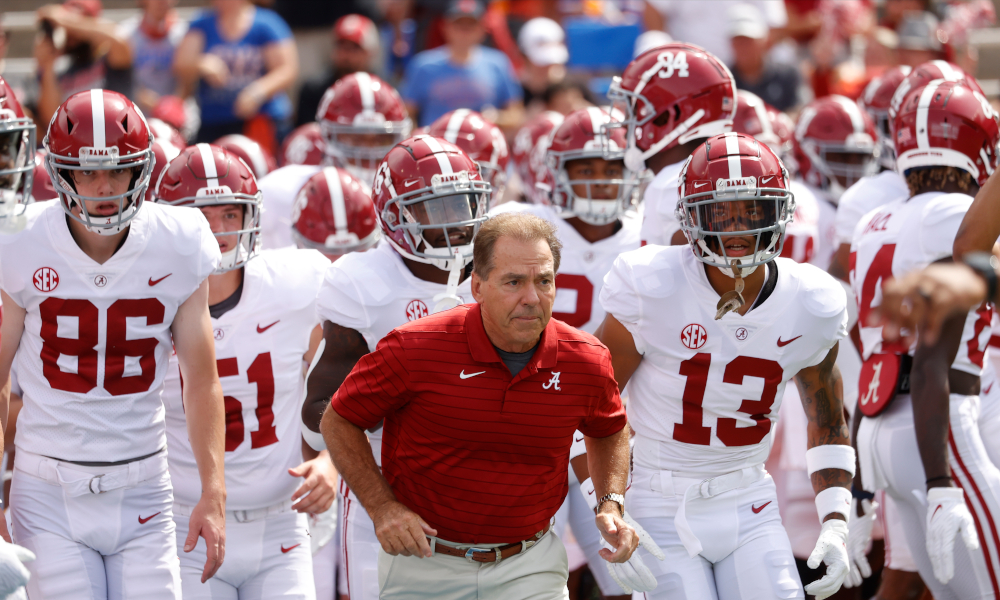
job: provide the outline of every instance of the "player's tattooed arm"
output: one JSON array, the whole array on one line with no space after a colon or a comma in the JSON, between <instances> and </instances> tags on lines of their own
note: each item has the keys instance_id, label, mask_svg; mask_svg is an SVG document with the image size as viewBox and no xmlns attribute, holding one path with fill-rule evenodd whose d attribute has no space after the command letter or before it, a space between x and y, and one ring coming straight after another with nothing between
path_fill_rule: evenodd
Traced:
<instances>
[{"instance_id":1,"label":"player's tattooed arm","mask_svg":"<svg viewBox=\"0 0 1000 600\"><path fill-rule=\"evenodd\" d=\"M843 382L836 361L839 349L839 342L818 365L801 370L795 379L808 421L808 448L823 445L850 445L850 433L846 422L842 399ZM852 479L849 472L841 469L822 469L810 475L815 492L835 486L850 488Z\"/></svg>"},{"instance_id":2,"label":"player's tattooed arm","mask_svg":"<svg viewBox=\"0 0 1000 600\"><path fill-rule=\"evenodd\" d=\"M323 341L318 351L320 355L306 380L306 396L302 411L303 422L313 431L318 432L321 419L326 408L334 394L360 359L370 351L364 338L358 331L340 326L329 321L323 321Z\"/></svg>"},{"instance_id":3,"label":"player's tattooed arm","mask_svg":"<svg viewBox=\"0 0 1000 600\"><path fill-rule=\"evenodd\" d=\"M913 358L910 382L915 431L918 447L926 476L928 488L951 486L948 445L950 392L949 377L953 363L960 345L967 313L961 313L944 320L939 338L931 345L920 339ZM974 376L965 375L968 379Z\"/></svg>"}]
</instances>

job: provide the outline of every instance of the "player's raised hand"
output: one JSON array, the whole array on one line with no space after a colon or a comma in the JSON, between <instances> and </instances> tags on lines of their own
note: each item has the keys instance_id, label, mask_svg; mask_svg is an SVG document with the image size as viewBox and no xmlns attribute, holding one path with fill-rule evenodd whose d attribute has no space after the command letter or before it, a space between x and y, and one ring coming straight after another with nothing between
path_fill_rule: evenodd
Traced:
<instances>
[{"instance_id":1,"label":"player's raised hand","mask_svg":"<svg viewBox=\"0 0 1000 600\"><path fill-rule=\"evenodd\" d=\"M858 502L855 498L851 506L852 518L848 524L848 531L847 546L851 567L843 586L848 588L860 586L864 578L871 577L872 571L867 556L872 539L872 532L876 517L876 510L879 504L866 499L861 501L861 507L864 512L863 516L858 516L857 507Z\"/></svg>"},{"instance_id":2,"label":"player's raised hand","mask_svg":"<svg viewBox=\"0 0 1000 600\"><path fill-rule=\"evenodd\" d=\"M848 527L845 521L838 519L831 519L823 523L819 538L813 551L808 559L807 564L811 569L817 569L821 563L826 563L826 574L820 579L811 583L805 587L806 593L816 596L816 600L822 600L834 594L841 588L850 570L850 565L847 550Z\"/></svg>"},{"instance_id":3,"label":"player's raised hand","mask_svg":"<svg viewBox=\"0 0 1000 600\"><path fill-rule=\"evenodd\" d=\"M225 554L225 501L210 495L203 495L193 510L189 522L189 531L184 546L184 552L191 552L196 546L198 537L204 538L206 545L206 553L207 559L202 575L202 584L214 576L223 563Z\"/></svg>"},{"instance_id":4,"label":"player's raised hand","mask_svg":"<svg viewBox=\"0 0 1000 600\"><path fill-rule=\"evenodd\" d=\"M382 505L376 513L370 515L374 523L376 535L384 551L391 555L415 556L423 558L432 556L432 552L426 536L437 536L437 531L429 526L421 517L398 501L393 501Z\"/></svg>"},{"instance_id":5,"label":"player's raised hand","mask_svg":"<svg viewBox=\"0 0 1000 600\"><path fill-rule=\"evenodd\" d=\"M972 517L964 501L964 493L961 489L952 487L936 487L928 490L927 495L928 506L926 528L926 546L935 576L941 583L947 583L954 577L954 548L956 539L960 534L966 547L971 550L979 549L979 541Z\"/></svg>"},{"instance_id":6,"label":"player's raised hand","mask_svg":"<svg viewBox=\"0 0 1000 600\"><path fill-rule=\"evenodd\" d=\"M610 575L626 593L651 591L657 587L657 579L645 564L641 555L634 551L625 563L607 562ZM638 545L646 549L652 556L661 561L665 559L665 555L662 550L640 524L638 524L626 511L623 521L634 530L638 541ZM610 549L610 545L605 541L605 547Z\"/></svg>"},{"instance_id":7,"label":"player's raised hand","mask_svg":"<svg viewBox=\"0 0 1000 600\"><path fill-rule=\"evenodd\" d=\"M291 498L294 503L292 508L298 512L314 514L324 513L331 507L336 497L337 474L327 451L323 451L316 458L304 462L297 467L288 469L288 473L294 477L300 477L305 480L294 493Z\"/></svg>"}]
</instances>

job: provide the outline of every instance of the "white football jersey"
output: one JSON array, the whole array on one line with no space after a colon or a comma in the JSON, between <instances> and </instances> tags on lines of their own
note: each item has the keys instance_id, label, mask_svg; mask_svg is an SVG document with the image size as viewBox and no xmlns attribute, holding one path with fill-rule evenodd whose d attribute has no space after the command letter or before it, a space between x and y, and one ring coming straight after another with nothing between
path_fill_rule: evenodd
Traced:
<instances>
[{"instance_id":1,"label":"white football jersey","mask_svg":"<svg viewBox=\"0 0 1000 600\"><path fill-rule=\"evenodd\" d=\"M657 173L646 189L643 198L644 205L640 233L642 244L670 245L673 234L680 230L680 224L675 215L676 206L679 198L678 194L679 176L687 159L667 166Z\"/></svg>"},{"instance_id":2,"label":"white football jersey","mask_svg":"<svg viewBox=\"0 0 1000 600\"><path fill-rule=\"evenodd\" d=\"M289 499L301 481L286 472L302 463L301 409L304 396L303 357L308 352L311 333L318 323L315 308L315 299L330 261L317 251L288 248L261 252L244 266L243 290L238 304L217 319L212 319L216 359L226 410L225 471L228 510L248 510L268 507ZM194 506L201 497L201 482L189 438L182 399L182 385L177 360L173 355L170 370L164 382L163 401L166 410L168 461L176 501Z\"/></svg>"},{"instance_id":3,"label":"white football jersey","mask_svg":"<svg viewBox=\"0 0 1000 600\"><path fill-rule=\"evenodd\" d=\"M629 394L628 419L636 433L660 442L660 468L689 473L693 476L711 476L765 463L785 384L802 369L821 363L835 344L847 334L846 292L831 276L813 266L779 258L767 266L778 270L776 286L768 299L742 317L734 311L715 321L718 293L711 287L703 265L686 246L662 247L650 246L621 255L606 279L600 298L604 308L629 330L643 359L628 383Z\"/></svg>"},{"instance_id":4,"label":"white football jersey","mask_svg":"<svg viewBox=\"0 0 1000 600\"><path fill-rule=\"evenodd\" d=\"M839 246L836 241L835 219L837 206L830 198L828 193L816 187L803 182L794 182L798 184L793 189L798 200L798 194L804 189L815 199L817 214L817 228L818 234L817 243L814 254L809 262L825 271L829 268L835 253Z\"/></svg>"},{"instance_id":5,"label":"white football jersey","mask_svg":"<svg viewBox=\"0 0 1000 600\"><path fill-rule=\"evenodd\" d=\"M296 245L292 235L292 224L291 220L292 208L299 191L312 176L321 170L323 166L305 165L287 165L269 173L258 181L258 187L262 193L263 210L261 216L261 244L264 249L278 249Z\"/></svg>"},{"instance_id":6,"label":"white football jersey","mask_svg":"<svg viewBox=\"0 0 1000 600\"><path fill-rule=\"evenodd\" d=\"M593 333L604 320L605 312L600 303L600 291L604 284L604 279L618 255L640 247L639 234L640 222L634 212L628 212L621 219L622 227L610 237L592 244L584 238L549 206L508 202L492 210L491 215L507 212L527 212L548 220L556 225L558 238L562 243L561 262L556 281L556 295L551 316L588 333Z\"/></svg>"},{"instance_id":7,"label":"white football jersey","mask_svg":"<svg viewBox=\"0 0 1000 600\"><path fill-rule=\"evenodd\" d=\"M126 240L118 251L102 265L95 262L82 251L73 238L58 199L27 206L27 227L17 234L0 236L0 286L26 313L24 331L15 360L25 403L18 420L17 448L63 460L111 462L127 460L156 452L165 445L164 413L159 395L172 347L171 325L179 306L200 286L221 260L218 244L201 212L146 202L132 219Z\"/></svg>"},{"instance_id":8,"label":"white football jersey","mask_svg":"<svg viewBox=\"0 0 1000 600\"><path fill-rule=\"evenodd\" d=\"M838 203L835 220L836 245L851 244L855 228L864 215L877 208L894 201L907 199L910 195L908 187L903 177L895 171L887 170L873 176L862 178L844 192Z\"/></svg>"},{"instance_id":9,"label":"white football jersey","mask_svg":"<svg viewBox=\"0 0 1000 600\"><path fill-rule=\"evenodd\" d=\"M329 321L345 328L356 330L364 337L370 351L374 351L379 341L396 327L436 312L436 296L445 292L448 286L422 280L413 275L390 244L382 244L372 250L349 254L339 259L327 271L316 303L320 322ZM375 432L369 431L368 435L376 461L380 466L382 431L381 427ZM457 294L463 303L472 303L471 277L464 280L458 287Z\"/></svg>"},{"instance_id":10,"label":"white football jersey","mask_svg":"<svg viewBox=\"0 0 1000 600\"><path fill-rule=\"evenodd\" d=\"M817 260L820 243L820 211L819 202L809 187L798 181L791 181L790 190L794 196L796 205L793 219L786 227L781 256L791 259L799 263L808 263L812 264Z\"/></svg>"},{"instance_id":11,"label":"white football jersey","mask_svg":"<svg viewBox=\"0 0 1000 600\"><path fill-rule=\"evenodd\" d=\"M926 267L936 261L952 256L953 244L960 225L973 199L968 194L931 192L887 204L866 214L855 229L851 251L851 285L859 306L859 322L864 358L880 352L898 352L906 349L886 345L884 350L881 327L866 326L871 310L881 304L882 282ZM976 375L981 375L984 356L991 334L992 307L987 303L968 315L958 352L952 368ZM916 345L908 349L912 356Z\"/></svg>"}]
</instances>

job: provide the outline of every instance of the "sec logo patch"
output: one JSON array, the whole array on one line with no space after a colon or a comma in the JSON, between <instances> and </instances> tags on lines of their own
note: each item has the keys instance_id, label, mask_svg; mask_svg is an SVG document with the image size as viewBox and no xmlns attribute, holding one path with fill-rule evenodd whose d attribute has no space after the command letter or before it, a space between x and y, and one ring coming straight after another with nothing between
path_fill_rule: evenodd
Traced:
<instances>
[{"instance_id":1,"label":"sec logo patch","mask_svg":"<svg viewBox=\"0 0 1000 600\"><path fill-rule=\"evenodd\" d=\"M413 321L428 315L429 311L426 304L422 301L418 299L410 301L406 308L406 316L408 321Z\"/></svg>"},{"instance_id":2,"label":"sec logo patch","mask_svg":"<svg viewBox=\"0 0 1000 600\"><path fill-rule=\"evenodd\" d=\"M59 285L59 277L57 273L54 269L47 267L42 267L35 271L33 278L33 284L39 291L46 292L51 292Z\"/></svg>"},{"instance_id":3,"label":"sec logo patch","mask_svg":"<svg viewBox=\"0 0 1000 600\"><path fill-rule=\"evenodd\" d=\"M698 324L689 324L682 329L680 336L681 341L684 346L692 350L696 350L702 347L707 341L708 334L704 327Z\"/></svg>"}]
</instances>

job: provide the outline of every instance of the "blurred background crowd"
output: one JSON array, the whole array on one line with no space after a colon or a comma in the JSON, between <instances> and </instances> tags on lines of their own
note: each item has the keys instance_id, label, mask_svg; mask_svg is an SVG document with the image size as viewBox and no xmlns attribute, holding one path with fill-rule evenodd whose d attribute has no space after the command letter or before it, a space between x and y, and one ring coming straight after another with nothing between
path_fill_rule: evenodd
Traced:
<instances>
[{"instance_id":1,"label":"blurred background crowd","mask_svg":"<svg viewBox=\"0 0 1000 600\"><path fill-rule=\"evenodd\" d=\"M378 75L399 90L417 126L425 126L451 110L470 107L501 127L511 143L519 127L544 109L566 114L589 104L602 104L609 82L638 52L673 39L697 44L729 64L739 89L753 92L768 104L791 115L811 99L837 93L856 99L869 81L897 63L914 66L937 57L948 60L976 76L991 101L1000 95L1000 54L1000 29L994 29L996 9L992 0L776 0L692 2L664 0L473 0L463 3L435 0L70 0L57 5L28 0L5 0L0 18L0 71L43 131L56 106L76 91L98 87L119 91L136 100L145 113L178 129L187 142L213 141L230 134L242 134L258 142L267 153L278 157L282 142L294 128L312 123L324 91L345 74L363 70Z\"/></svg>"}]
</instances>

